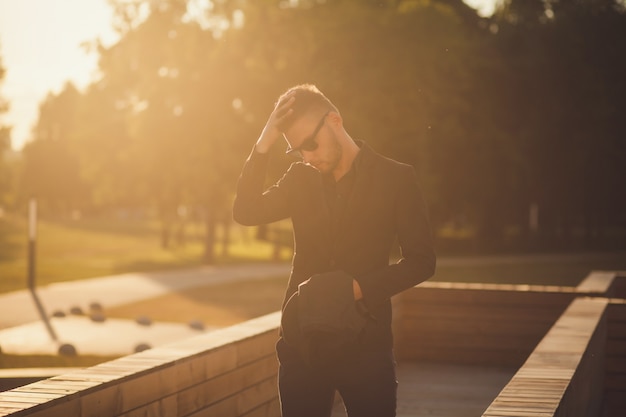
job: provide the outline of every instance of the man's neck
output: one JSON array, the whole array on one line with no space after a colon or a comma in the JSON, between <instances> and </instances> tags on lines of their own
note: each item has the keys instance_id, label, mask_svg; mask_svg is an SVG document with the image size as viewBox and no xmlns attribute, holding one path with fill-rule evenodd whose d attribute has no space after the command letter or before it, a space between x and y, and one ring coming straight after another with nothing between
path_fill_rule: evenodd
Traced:
<instances>
[{"instance_id":1,"label":"man's neck","mask_svg":"<svg viewBox=\"0 0 626 417\"><path fill-rule=\"evenodd\" d=\"M342 158L339 164L332 173L335 181L339 181L351 168L360 150L359 146L348 136L345 146L342 153Z\"/></svg>"}]
</instances>

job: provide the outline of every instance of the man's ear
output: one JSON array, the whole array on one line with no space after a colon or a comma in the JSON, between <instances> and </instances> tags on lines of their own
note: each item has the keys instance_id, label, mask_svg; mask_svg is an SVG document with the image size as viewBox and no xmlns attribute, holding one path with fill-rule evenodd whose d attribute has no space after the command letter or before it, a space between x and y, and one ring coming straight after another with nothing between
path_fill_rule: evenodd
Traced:
<instances>
[{"instance_id":1,"label":"man's ear","mask_svg":"<svg viewBox=\"0 0 626 417\"><path fill-rule=\"evenodd\" d=\"M343 119L339 113L335 111L331 111L328 115L329 121L333 126L334 127L341 127L343 123Z\"/></svg>"}]
</instances>

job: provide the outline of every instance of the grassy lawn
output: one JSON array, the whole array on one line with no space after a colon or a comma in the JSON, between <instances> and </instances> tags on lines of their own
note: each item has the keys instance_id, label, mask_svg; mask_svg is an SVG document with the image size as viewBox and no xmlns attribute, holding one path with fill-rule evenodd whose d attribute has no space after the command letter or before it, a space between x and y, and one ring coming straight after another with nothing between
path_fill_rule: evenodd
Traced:
<instances>
[{"instance_id":1,"label":"grassy lawn","mask_svg":"<svg viewBox=\"0 0 626 417\"><path fill-rule=\"evenodd\" d=\"M200 320L210 326L228 326L279 310L287 283L287 277L278 277L257 281L239 282L195 288L173 293L142 301L113 308L107 309L106 313L108 317L134 319L140 316L147 316L156 321L180 322L184 323L194 320Z\"/></svg>"},{"instance_id":2,"label":"grassy lawn","mask_svg":"<svg viewBox=\"0 0 626 417\"><path fill-rule=\"evenodd\" d=\"M474 282L539 285L576 286L593 270L605 270L609 271L626 270L626 257L623 253L589 254L572 255L567 257L556 255L552 257L539 255L535 261L521 258L511 260L507 262L499 262L497 258L491 261L487 257L483 263L470 259L464 264L462 260L457 263L451 263L441 262L432 280L458 282Z\"/></svg>"},{"instance_id":3,"label":"grassy lawn","mask_svg":"<svg viewBox=\"0 0 626 417\"><path fill-rule=\"evenodd\" d=\"M203 251L199 227L188 227L187 232L188 239L184 245L174 245L169 250L160 247L158 223L117 220L97 221L42 221L38 222L36 278L38 285L129 272L172 269L202 264ZM0 219L0 293L26 288L27 283L27 251L28 243L26 218L6 216ZM246 235L252 231L241 228L233 228L233 238L227 255L218 252L217 263L227 263L269 260L273 253L273 247L266 243L257 241ZM285 260L289 256L285 251Z\"/></svg>"}]
</instances>

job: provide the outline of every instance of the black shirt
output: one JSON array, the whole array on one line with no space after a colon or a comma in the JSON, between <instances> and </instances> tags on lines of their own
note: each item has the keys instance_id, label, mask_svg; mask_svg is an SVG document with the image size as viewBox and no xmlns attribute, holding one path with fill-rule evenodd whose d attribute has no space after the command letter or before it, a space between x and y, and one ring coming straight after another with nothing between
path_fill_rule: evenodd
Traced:
<instances>
[{"instance_id":1,"label":"black shirt","mask_svg":"<svg viewBox=\"0 0 626 417\"><path fill-rule=\"evenodd\" d=\"M332 173L324 175L324 188L326 199L330 214L331 222L331 230L334 240L336 231L339 230L339 225L343 219L343 215L349 198L353 189L361 159L361 152L359 152L353 162L349 171L336 182Z\"/></svg>"}]
</instances>

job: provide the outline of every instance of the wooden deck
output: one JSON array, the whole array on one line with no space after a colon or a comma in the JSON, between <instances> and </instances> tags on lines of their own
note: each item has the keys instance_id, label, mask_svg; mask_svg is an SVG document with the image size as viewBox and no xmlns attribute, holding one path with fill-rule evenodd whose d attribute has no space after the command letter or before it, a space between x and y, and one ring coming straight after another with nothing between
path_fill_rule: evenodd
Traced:
<instances>
[{"instance_id":1,"label":"wooden deck","mask_svg":"<svg viewBox=\"0 0 626 417\"><path fill-rule=\"evenodd\" d=\"M397 368L397 377L399 382L397 416L402 417L480 417L494 399L516 372L515 368L506 368L484 367L427 362L400 362ZM342 404L338 402L331 417L346 417Z\"/></svg>"}]
</instances>

